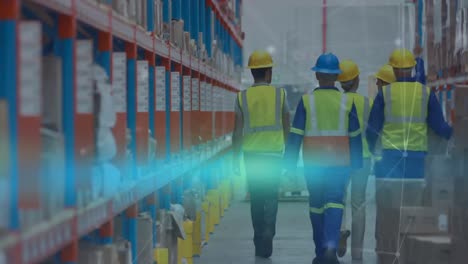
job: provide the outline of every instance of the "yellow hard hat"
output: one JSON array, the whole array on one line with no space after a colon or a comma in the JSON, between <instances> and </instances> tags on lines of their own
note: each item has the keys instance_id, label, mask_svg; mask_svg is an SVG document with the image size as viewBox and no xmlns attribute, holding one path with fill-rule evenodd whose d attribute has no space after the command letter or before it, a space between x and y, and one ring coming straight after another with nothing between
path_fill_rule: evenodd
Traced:
<instances>
[{"instance_id":1,"label":"yellow hard hat","mask_svg":"<svg viewBox=\"0 0 468 264\"><path fill-rule=\"evenodd\" d=\"M414 56L412 52L406 49L397 49L392 52L392 53L389 59L389 64L394 68L411 68L415 66L416 62Z\"/></svg>"},{"instance_id":2,"label":"yellow hard hat","mask_svg":"<svg viewBox=\"0 0 468 264\"><path fill-rule=\"evenodd\" d=\"M248 63L248 68L252 69L269 68L274 66L272 57L268 52L260 50L256 50L250 55Z\"/></svg>"},{"instance_id":3,"label":"yellow hard hat","mask_svg":"<svg viewBox=\"0 0 468 264\"><path fill-rule=\"evenodd\" d=\"M341 61L339 66L342 73L340 74L339 75L337 80L340 82L347 82L355 79L360 73L359 69L357 65L357 64L350 60L344 60L342 61Z\"/></svg>"},{"instance_id":4,"label":"yellow hard hat","mask_svg":"<svg viewBox=\"0 0 468 264\"><path fill-rule=\"evenodd\" d=\"M393 69L391 65L385 64L387 65L382 66L379 70L374 76L378 79L379 79L387 83L392 83L396 81L396 77L395 77Z\"/></svg>"}]
</instances>

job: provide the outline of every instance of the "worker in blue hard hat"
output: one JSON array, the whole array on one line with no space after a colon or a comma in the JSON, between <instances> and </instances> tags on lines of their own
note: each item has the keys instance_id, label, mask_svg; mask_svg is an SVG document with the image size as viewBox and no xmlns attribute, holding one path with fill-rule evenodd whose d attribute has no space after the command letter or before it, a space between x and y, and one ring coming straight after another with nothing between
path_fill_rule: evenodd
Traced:
<instances>
[{"instance_id":1,"label":"worker in blue hard hat","mask_svg":"<svg viewBox=\"0 0 468 264\"><path fill-rule=\"evenodd\" d=\"M304 167L304 172L309 193L310 218L312 224L316 255L312 264L338 264L337 251L344 206L344 194L351 170L362 167L362 144L359 121L354 103L350 105L347 104L348 96L340 92L335 86L338 76L341 72L338 58L329 52L320 56L312 70L316 72L316 77L320 86L302 97L298 105L286 147L285 157L288 164L289 173L294 171L301 146L303 151Z\"/></svg>"}]
</instances>

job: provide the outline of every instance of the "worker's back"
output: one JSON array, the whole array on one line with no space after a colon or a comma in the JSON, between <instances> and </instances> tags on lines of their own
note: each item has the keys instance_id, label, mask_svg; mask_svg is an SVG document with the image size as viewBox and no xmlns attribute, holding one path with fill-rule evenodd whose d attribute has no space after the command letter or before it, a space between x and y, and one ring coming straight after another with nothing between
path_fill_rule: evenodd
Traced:
<instances>
[{"instance_id":1,"label":"worker's back","mask_svg":"<svg viewBox=\"0 0 468 264\"><path fill-rule=\"evenodd\" d=\"M304 95L303 100L307 117L304 144L304 161L308 166L333 167L347 167L351 165L348 131L349 116L350 110L347 105L347 96L334 89L323 89L319 88L310 94Z\"/></svg>"},{"instance_id":2,"label":"worker's back","mask_svg":"<svg viewBox=\"0 0 468 264\"><path fill-rule=\"evenodd\" d=\"M347 97L347 105L348 109L351 109L353 103L354 103L358 117L360 125L362 138L363 150L363 158L371 158L371 153L369 150L368 144L364 132L367 126L368 118L369 118L370 108L372 104L368 98L358 93L348 92L350 93L346 93Z\"/></svg>"},{"instance_id":3,"label":"worker's back","mask_svg":"<svg viewBox=\"0 0 468 264\"><path fill-rule=\"evenodd\" d=\"M385 104L385 121L383 131L383 135L382 144L384 149L404 150L405 151L427 151L427 124L426 124L428 104L428 100L430 92L429 88L423 87L419 82L397 82L384 88L383 93Z\"/></svg>"},{"instance_id":4,"label":"worker's back","mask_svg":"<svg viewBox=\"0 0 468 264\"><path fill-rule=\"evenodd\" d=\"M284 149L284 136L282 120L284 100L285 100L285 90L265 84L255 85L239 93L238 98L244 122L244 132L242 148L244 152L267 153L282 153Z\"/></svg>"}]
</instances>

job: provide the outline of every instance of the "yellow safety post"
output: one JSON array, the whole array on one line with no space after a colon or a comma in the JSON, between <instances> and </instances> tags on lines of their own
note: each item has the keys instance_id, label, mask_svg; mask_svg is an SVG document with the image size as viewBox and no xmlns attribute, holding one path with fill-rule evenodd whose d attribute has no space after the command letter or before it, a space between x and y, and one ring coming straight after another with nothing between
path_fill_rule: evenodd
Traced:
<instances>
[{"instance_id":1,"label":"yellow safety post","mask_svg":"<svg viewBox=\"0 0 468 264\"><path fill-rule=\"evenodd\" d=\"M193 256L200 256L201 254L201 242L202 244L201 235L201 212L196 211L196 217L193 228L192 248Z\"/></svg>"},{"instance_id":2,"label":"yellow safety post","mask_svg":"<svg viewBox=\"0 0 468 264\"><path fill-rule=\"evenodd\" d=\"M184 221L183 225L186 237L185 240L182 240L181 247L180 251L182 252L182 257L186 262L184 263L189 264L193 264L193 252L192 248L193 240L193 236L194 226L193 228L194 223L192 221L188 220Z\"/></svg>"},{"instance_id":3,"label":"yellow safety post","mask_svg":"<svg viewBox=\"0 0 468 264\"><path fill-rule=\"evenodd\" d=\"M219 189L219 199L220 203L219 208L220 218L224 216L224 212L225 204L226 202L224 198L225 194L225 187L224 182L225 181L221 182Z\"/></svg>"},{"instance_id":4,"label":"yellow safety post","mask_svg":"<svg viewBox=\"0 0 468 264\"><path fill-rule=\"evenodd\" d=\"M219 208L220 204L219 197L219 192L216 188L215 190L212 190L208 191L207 198L209 200L210 204L210 216L211 228L210 232L214 232L214 226L220 223L220 213Z\"/></svg>"},{"instance_id":5,"label":"yellow safety post","mask_svg":"<svg viewBox=\"0 0 468 264\"><path fill-rule=\"evenodd\" d=\"M169 260L168 248L156 248L154 251L154 255L153 257L157 264L168 264Z\"/></svg>"},{"instance_id":6,"label":"yellow safety post","mask_svg":"<svg viewBox=\"0 0 468 264\"><path fill-rule=\"evenodd\" d=\"M204 217L205 223L205 242L208 243L210 236L209 237L210 231L211 220L210 213L210 202L207 200L202 203L202 210L203 210L205 214L205 219Z\"/></svg>"}]
</instances>

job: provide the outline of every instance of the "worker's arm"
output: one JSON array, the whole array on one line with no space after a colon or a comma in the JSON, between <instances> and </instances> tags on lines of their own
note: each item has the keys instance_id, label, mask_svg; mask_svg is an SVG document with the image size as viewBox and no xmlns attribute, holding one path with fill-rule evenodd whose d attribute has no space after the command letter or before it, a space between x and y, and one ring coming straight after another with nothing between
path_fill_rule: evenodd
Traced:
<instances>
[{"instance_id":1,"label":"worker's arm","mask_svg":"<svg viewBox=\"0 0 468 264\"><path fill-rule=\"evenodd\" d=\"M374 100L369 117L368 124L366 131L366 138L368 143L369 149L374 154L377 140L378 140L380 132L382 131L385 119L384 110L385 104L383 95L383 91L379 91Z\"/></svg>"},{"instance_id":2,"label":"worker's arm","mask_svg":"<svg viewBox=\"0 0 468 264\"><path fill-rule=\"evenodd\" d=\"M282 118L283 132L284 140L286 143L288 135L288 134L290 130L290 117L289 106L287 98L287 94L285 90L283 90L284 92L284 99L282 113Z\"/></svg>"},{"instance_id":3,"label":"worker's arm","mask_svg":"<svg viewBox=\"0 0 468 264\"><path fill-rule=\"evenodd\" d=\"M303 138L305 133L306 113L304 106L302 97L297 107L292 126L288 135L285 153L285 159L287 163L287 167L290 169L295 168L297 163L300 148L302 144Z\"/></svg>"},{"instance_id":4,"label":"worker's arm","mask_svg":"<svg viewBox=\"0 0 468 264\"><path fill-rule=\"evenodd\" d=\"M242 110L241 110L239 102L238 97L236 97L235 108L235 120L233 136L232 145L233 143L233 150L234 158L238 158L240 155L242 143L243 131L243 121Z\"/></svg>"},{"instance_id":5,"label":"worker's arm","mask_svg":"<svg viewBox=\"0 0 468 264\"><path fill-rule=\"evenodd\" d=\"M359 119L357 115L357 111L354 103L353 102L351 110L349 114L349 122L348 126L349 140L350 148L351 162L352 168L359 169L357 168L362 168L363 164L363 151L362 138L360 126Z\"/></svg>"},{"instance_id":6,"label":"worker's arm","mask_svg":"<svg viewBox=\"0 0 468 264\"><path fill-rule=\"evenodd\" d=\"M420 83L424 85L426 84L426 77L424 65L424 61L421 57L417 57L416 59L415 74L415 81Z\"/></svg>"},{"instance_id":7,"label":"worker's arm","mask_svg":"<svg viewBox=\"0 0 468 264\"><path fill-rule=\"evenodd\" d=\"M443 116L442 110L438 100L434 92L431 91L429 99L428 108L427 125L438 135L446 139L450 139L452 135L452 128L448 125Z\"/></svg>"}]
</instances>

